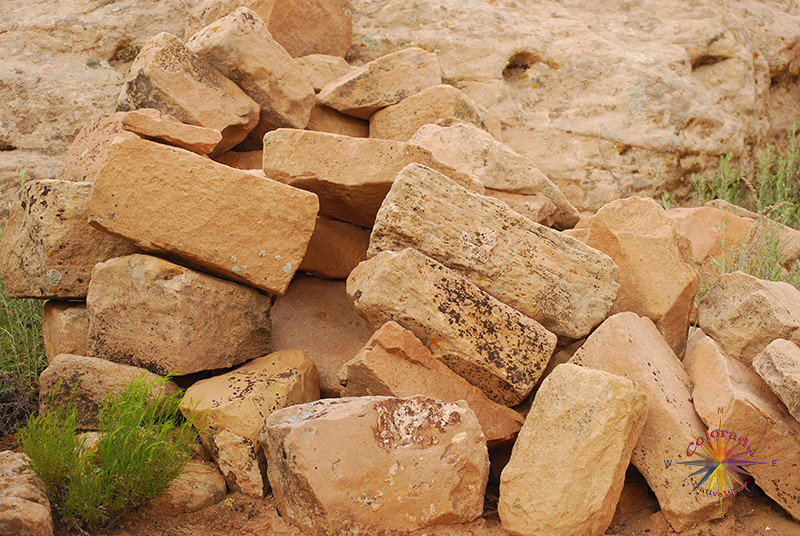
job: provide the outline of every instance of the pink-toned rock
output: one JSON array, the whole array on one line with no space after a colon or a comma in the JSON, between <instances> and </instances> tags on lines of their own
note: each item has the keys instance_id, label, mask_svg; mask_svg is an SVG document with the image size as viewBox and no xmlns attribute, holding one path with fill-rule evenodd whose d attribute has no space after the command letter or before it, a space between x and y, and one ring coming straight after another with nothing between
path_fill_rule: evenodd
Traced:
<instances>
[{"instance_id":1,"label":"pink-toned rock","mask_svg":"<svg viewBox=\"0 0 800 536\"><path fill-rule=\"evenodd\" d=\"M328 84L319 92L318 97L322 103L343 113L364 119L368 119L376 112L384 108L395 104L427 88L441 84L441 70L435 54L419 48L408 48L387 55L364 65L345 76Z\"/></svg>"},{"instance_id":2,"label":"pink-toned rock","mask_svg":"<svg viewBox=\"0 0 800 536\"><path fill-rule=\"evenodd\" d=\"M276 0L203 0L188 12L186 27L184 31L184 35L187 39L213 22L222 18L228 15L237 9L243 7L247 8L253 11L265 22L269 21L276 2Z\"/></svg>"},{"instance_id":3,"label":"pink-toned rock","mask_svg":"<svg viewBox=\"0 0 800 536\"><path fill-rule=\"evenodd\" d=\"M586 244L606 254L613 259L620 270L620 290L610 314L628 311L650 318L654 323L677 356L683 357L688 334L689 318L699 286L699 278L693 262L691 243L676 222L667 216L663 208L652 199L633 196L604 205L591 219Z\"/></svg>"},{"instance_id":4,"label":"pink-toned rock","mask_svg":"<svg viewBox=\"0 0 800 536\"><path fill-rule=\"evenodd\" d=\"M229 151L218 156L214 160L219 163L241 170L259 170L262 168L263 150L249 151L243 152L233 151Z\"/></svg>"},{"instance_id":5,"label":"pink-toned rock","mask_svg":"<svg viewBox=\"0 0 800 536\"><path fill-rule=\"evenodd\" d=\"M43 304L42 323L42 330L45 353L48 362L52 361L57 355L64 354L86 355L89 326L89 316L85 302L64 302L52 300L48 300Z\"/></svg>"},{"instance_id":6,"label":"pink-toned rock","mask_svg":"<svg viewBox=\"0 0 800 536\"><path fill-rule=\"evenodd\" d=\"M339 397L342 388L339 382L338 373L343 363L353 358L373 334L373 330L367 322L358 315L346 292L345 281L328 281L310 277L297 277L293 281L285 295L276 299L271 311L272 333L272 350L299 349L305 351L314 363L319 373L319 387L323 397Z\"/></svg>"},{"instance_id":7,"label":"pink-toned rock","mask_svg":"<svg viewBox=\"0 0 800 536\"><path fill-rule=\"evenodd\" d=\"M3 230L3 238L0 244L0 276L4 280L7 297L84 299L88 290L91 270L95 263L135 252L139 249L130 242L94 229L86 223L92 188L92 183L45 179L27 183L19 193L12 207L11 215Z\"/></svg>"},{"instance_id":8,"label":"pink-toned rock","mask_svg":"<svg viewBox=\"0 0 800 536\"><path fill-rule=\"evenodd\" d=\"M170 485L167 490L149 501L148 505L156 511L172 515L192 513L217 504L225 498L227 491L226 481L215 463L196 459L189 461L181 474Z\"/></svg>"},{"instance_id":9,"label":"pink-toned rock","mask_svg":"<svg viewBox=\"0 0 800 536\"><path fill-rule=\"evenodd\" d=\"M347 75L356 68L351 66L341 57L318 54L312 54L302 57L295 58L295 61L301 69L305 78L317 94L324 86Z\"/></svg>"},{"instance_id":10,"label":"pink-toned rock","mask_svg":"<svg viewBox=\"0 0 800 536\"><path fill-rule=\"evenodd\" d=\"M483 188L477 180L440 163L425 149L396 141L353 138L334 134L288 129L278 129L265 136L264 145L263 170L268 178L318 194L320 204L320 214L363 227L372 227L382 202L399 172L409 163L418 163L441 172L468 189L483 193Z\"/></svg>"},{"instance_id":11,"label":"pink-toned rock","mask_svg":"<svg viewBox=\"0 0 800 536\"><path fill-rule=\"evenodd\" d=\"M411 248L398 252L385 251L362 263L350 275L347 282L347 290L357 311L376 329L391 319L415 334L431 351L436 358L442 360L449 368L480 389L493 401L508 406L516 405L528 395L538 380L555 347L557 337L538 323L486 293L459 274Z\"/></svg>"},{"instance_id":12,"label":"pink-toned rock","mask_svg":"<svg viewBox=\"0 0 800 536\"><path fill-rule=\"evenodd\" d=\"M726 354L750 364L755 356L774 340L780 338L800 344L800 291L788 283L765 281L741 272L720 275L698 305L698 321L704 332L718 342Z\"/></svg>"},{"instance_id":13,"label":"pink-toned rock","mask_svg":"<svg viewBox=\"0 0 800 536\"><path fill-rule=\"evenodd\" d=\"M501 125L497 118L490 115L488 111L454 86L442 84L427 88L402 100L398 103L376 112L370 118L370 137L375 138L408 141L420 127L451 117L478 127L502 140Z\"/></svg>"},{"instance_id":14,"label":"pink-toned rock","mask_svg":"<svg viewBox=\"0 0 800 536\"><path fill-rule=\"evenodd\" d=\"M154 108L172 116L187 124L220 130L222 140L211 154L212 156L223 153L241 142L259 121L259 106L231 81L191 51L176 36L163 32L149 40L139 53L128 74L118 100L117 109L127 111L143 108Z\"/></svg>"},{"instance_id":15,"label":"pink-toned rock","mask_svg":"<svg viewBox=\"0 0 800 536\"><path fill-rule=\"evenodd\" d=\"M99 358L67 354L61 354L52 359L49 365L40 375L39 411L43 414L49 410L52 401L63 405L73 395L77 406L78 426L80 430L97 430L99 410L107 396L113 391L119 391L135 380L143 377L148 383L158 380L159 376L139 367L126 365ZM153 396L166 396L176 394L179 388L172 382L168 382L153 392Z\"/></svg>"},{"instance_id":16,"label":"pink-toned rock","mask_svg":"<svg viewBox=\"0 0 800 536\"><path fill-rule=\"evenodd\" d=\"M571 228L579 221L579 214L562 193L535 165L531 160L516 153L498 141L490 134L474 125L449 117L434 124L427 124L418 129L410 139L408 144L420 146L428 150L441 162L463 172L475 175L486 189L486 194L502 200L514 210L540 224L561 230Z\"/></svg>"},{"instance_id":17,"label":"pink-toned rock","mask_svg":"<svg viewBox=\"0 0 800 536\"><path fill-rule=\"evenodd\" d=\"M317 101L311 113L307 127L308 130L319 132L324 132L352 137L363 138L369 138L369 122L352 116L346 115Z\"/></svg>"},{"instance_id":18,"label":"pink-toned rock","mask_svg":"<svg viewBox=\"0 0 800 536\"><path fill-rule=\"evenodd\" d=\"M366 396L388 396L405 397L413 395L422 395L446 402L466 401L477 417L489 445L514 438L522 425L523 417L511 409L492 402L484 393L453 372L445 365L434 357L431 353L412 332L403 328L395 322L390 321L380 327L354 358L343 365L338 375L343 386L342 397Z\"/></svg>"},{"instance_id":19,"label":"pink-toned rock","mask_svg":"<svg viewBox=\"0 0 800 536\"><path fill-rule=\"evenodd\" d=\"M54 532L54 525L49 501L42 483L27 466L28 461L24 454L8 451L0 451L0 534L7 536L52 536Z\"/></svg>"},{"instance_id":20,"label":"pink-toned rock","mask_svg":"<svg viewBox=\"0 0 800 536\"><path fill-rule=\"evenodd\" d=\"M101 114L90 117L82 127L68 149L64 162L64 166L59 172L57 178L61 180L84 182L92 182L103 161L106 152L113 141L118 138L127 139L135 139L139 137L132 132L125 131L122 122L125 112L117 112L112 114Z\"/></svg>"},{"instance_id":21,"label":"pink-toned rock","mask_svg":"<svg viewBox=\"0 0 800 536\"><path fill-rule=\"evenodd\" d=\"M369 244L370 230L340 221L318 218L305 255L300 265L299 270L324 279L346 279L352 269L367 258L367 251Z\"/></svg>"},{"instance_id":22,"label":"pink-toned rock","mask_svg":"<svg viewBox=\"0 0 800 536\"><path fill-rule=\"evenodd\" d=\"M351 45L353 37L352 20L354 8L349 0L276 0L269 21L269 31L291 56L296 58L314 54L320 54L344 57Z\"/></svg>"},{"instance_id":23,"label":"pink-toned rock","mask_svg":"<svg viewBox=\"0 0 800 536\"><path fill-rule=\"evenodd\" d=\"M282 46L274 40L265 23L255 12L246 8L241 8L212 23L189 39L186 46L236 84L260 106L260 118L257 125L249 132L241 147L247 150L257 150L262 147L264 134L280 127L305 129L315 102L314 91L305 78L302 70Z\"/></svg>"},{"instance_id":24,"label":"pink-toned rock","mask_svg":"<svg viewBox=\"0 0 800 536\"><path fill-rule=\"evenodd\" d=\"M221 133L215 129L185 124L170 116L162 113L158 110L146 108L123 113L121 120L123 129L133 133L142 138L161 142L188 150L201 155L205 155L211 153L222 139Z\"/></svg>"},{"instance_id":25,"label":"pink-toned rock","mask_svg":"<svg viewBox=\"0 0 800 536\"><path fill-rule=\"evenodd\" d=\"M689 479L676 477L674 468L663 462L671 459L673 464L686 460L686 446L703 433L705 428L691 403L691 381L675 355L650 319L625 311L610 317L593 332L569 362L607 372L632 380L644 391L648 402L649 416L631 457L631 462L645 478L658 499L661 508L674 531L681 531L691 527L694 523L713 519L730 507L732 501L725 499L720 507L718 498L694 493Z\"/></svg>"},{"instance_id":26,"label":"pink-toned rock","mask_svg":"<svg viewBox=\"0 0 800 536\"><path fill-rule=\"evenodd\" d=\"M269 477L278 511L288 520L309 534L370 534L407 532L439 523L464 523L480 516L483 509L483 493L488 480L489 460L485 441L477 419L465 402L447 403L418 395L410 398L372 397L333 399L291 407L273 413L263 426L259 439L267 456Z\"/></svg>"},{"instance_id":27,"label":"pink-toned rock","mask_svg":"<svg viewBox=\"0 0 800 536\"><path fill-rule=\"evenodd\" d=\"M127 140L112 146L94 184L89 209L89 224L133 241L145 251L177 256L223 277L257 287L267 292L280 295L284 292L304 255L315 225L318 203L313 194L219 164L190 152L142 140Z\"/></svg>"},{"instance_id":28,"label":"pink-toned rock","mask_svg":"<svg viewBox=\"0 0 800 536\"><path fill-rule=\"evenodd\" d=\"M88 351L92 356L141 367L160 374L174 373L178 375L230 367L268 353L270 341L270 325L269 320L270 298L251 288L190 270L159 258L142 255L132 255L97 264L93 272L87 302L90 319Z\"/></svg>"},{"instance_id":29,"label":"pink-toned rock","mask_svg":"<svg viewBox=\"0 0 800 536\"><path fill-rule=\"evenodd\" d=\"M743 459L762 463L743 467L754 477L756 484L794 518L800 521L800 469L796 462L800 457L800 424L789 413L786 408L770 389L766 382L744 363L727 355L713 339L707 337L698 344L691 363L690 372L694 385L693 398L696 409L710 430L725 430L738 437L727 437L738 442L742 447L739 451ZM703 435L698 433L697 439L688 444L688 452L697 451Z\"/></svg>"},{"instance_id":30,"label":"pink-toned rock","mask_svg":"<svg viewBox=\"0 0 800 536\"><path fill-rule=\"evenodd\" d=\"M509 534L517 536L581 536L602 534L610 525L620 496L631 454L648 418L648 406L646 394L633 382L609 373L569 364L562 364L542 383L516 442L509 462L502 472L498 512L504 528ZM553 449L554 439L559 448Z\"/></svg>"},{"instance_id":31,"label":"pink-toned rock","mask_svg":"<svg viewBox=\"0 0 800 536\"><path fill-rule=\"evenodd\" d=\"M776 339L754 358L752 365L754 369L763 379L774 393L780 398L794 418L800 422L800 347L795 343L781 339Z\"/></svg>"}]
</instances>

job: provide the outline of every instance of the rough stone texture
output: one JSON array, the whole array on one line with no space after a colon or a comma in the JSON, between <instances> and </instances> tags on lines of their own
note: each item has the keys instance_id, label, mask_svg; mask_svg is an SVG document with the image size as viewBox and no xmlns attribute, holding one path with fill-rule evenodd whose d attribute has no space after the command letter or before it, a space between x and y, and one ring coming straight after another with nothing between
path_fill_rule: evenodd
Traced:
<instances>
[{"instance_id":1,"label":"rough stone texture","mask_svg":"<svg viewBox=\"0 0 800 536\"><path fill-rule=\"evenodd\" d=\"M344 114L326 106L317 101L311 113L306 129L318 132L324 132L346 136L361 138L369 138L369 123L364 120Z\"/></svg>"},{"instance_id":2,"label":"rough stone texture","mask_svg":"<svg viewBox=\"0 0 800 536\"><path fill-rule=\"evenodd\" d=\"M46 179L56 178L60 169L63 167L64 155L48 156L21 150L13 151L0 151L0 223L2 227L8 219L13 202L20 189L20 179L24 178L25 182Z\"/></svg>"},{"instance_id":3,"label":"rough stone texture","mask_svg":"<svg viewBox=\"0 0 800 536\"><path fill-rule=\"evenodd\" d=\"M318 218L305 255L298 269L320 278L331 279L346 279L352 269L367 258L367 250L369 246L370 231L354 225L334 220Z\"/></svg>"},{"instance_id":4,"label":"rough stone texture","mask_svg":"<svg viewBox=\"0 0 800 536\"><path fill-rule=\"evenodd\" d=\"M304 77L317 94L324 86L347 75L355 69L346 62L342 57L319 54L313 54L296 58L295 61L302 71Z\"/></svg>"},{"instance_id":5,"label":"rough stone texture","mask_svg":"<svg viewBox=\"0 0 800 536\"><path fill-rule=\"evenodd\" d=\"M726 354L714 340L708 337L698 344L691 363L690 372L695 387L693 392L694 404L698 413L710 429L729 430L748 440L740 452L749 447L745 454L744 459L763 463L744 467L753 475L756 485L781 506L795 519L800 520L800 469L796 463L800 456L800 425L762 379L750 367Z\"/></svg>"},{"instance_id":6,"label":"rough stone texture","mask_svg":"<svg viewBox=\"0 0 800 536\"><path fill-rule=\"evenodd\" d=\"M92 266L98 262L137 251L137 247L129 242L94 229L87 224L88 208L92 187L91 183L45 179L25 184L14 203L9 220L3 229L3 239L0 245L0 276L5 284L6 294L10 297L84 299L88 289Z\"/></svg>"},{"instance_id":7,"label":"rough stone texture","mask_svg":"<svg viewBox=\"0 0 800 536\"><path fill-rule=\"evenodd\" d=\"M702 299L698 307L699 323L704 332L718 342L726 354L750 364L755 356L774 340L780 338L800 344L800 292L788 283L765 281L741 272L734 272L720 276Z\"/></svg>"},{"instance_id":8,"label":"rough stone texture","mask_svg":"<svg viewBox=\"0 0 800 536\"><path fill-rule=\"evenodd\" d=\"M219 163L241 170L260 170L262 167L263 153L262 149L257 151L248 151L244 152L230 151L216 157L214 160Z\"/></svg>"},{"instance_id":9,"label":"rough stone texture","mask_svg":"<svg viewBox=\"0 0 800 536\"><path fill-rule=\"evenodd\" d=\"M386 251L359 265L350 275L347 282L347 290L358 313L368 320L375 330L391 319L415 334L432 352L452 370L483 391L493 401L509 406L517 404L528 395L539 378L555 348L556 337L535 321L489 295L462 276L411 248L398 252Z\"/></svg>"},{"instance_id":10,"label":"rough stone texture","mask_svg":"<svg viewBox=\"0 0 800 536\"><path fill-rule=\"evenodd\" d=\"M127 140L113 146L95 180L89 207L90 224L133 241L145 251L169 254L185 259L225 278L244 283L278 295L284 292L304 255L314 228L318 206L316 195L219 164L186 151L142 140Z\"/></svg>"},{"instance_id":11,"label":"rough stone texture","mask_svg":"<svg viewBox=\"0 0 800 536\"><path fill-rule=\"evenodd\" d=\"M407 167L398 175L377 216L370 243L369 257L381 251L399 251L408 247L414 248L462 274L484 291L538 322L557 335L575 339L583 337L605 319L615 300L619 287L619 270L609 257L571 238L529 220L498 200L469 192L440 174L418 165Z\"/></svg>"},{"instance_id":12,"label":"rough stone texture","mask_svg":"<svg viewBox=\"0 0 800 536\"><path fill-rule=\"evenodd\" d=\"M397 175L407 164L416 163L432 168L446 175L466 188L483 193L483 188L477 180L440 163L425 149L390 140L360 139L325 133L287 129L279 129L265 136L264 144L263 169L267 177L292 186L313 192L319 197L321 214L364 227L372 227L379 208Z\"/></svg>"},{"instance_id":13,"label":"rough stone texture","mask_svg":"<svg viewBox=\"0 0 800 536\"><path fill-rule=\"evenodd\" d=\"M48 363L61 354L86 355L89 325L89 316L85 302L64 302L49 300L43 304L42 323L42 330L45 353Z\"/></svg>"},{"instance_id":14,"label":"rough stone texture","mask_svg":"<svg viewBox=\"0 0 800 536\"><path fill-rule=\"evenodd\" d=\"M343 113L368 120L375 112L395 104L425 89L442 83L441 70L435 53L418 48L407 48L386 55L359 68L347 75L326 85L317 95L322 103Z\"/></svg>"},{"instance_id":15,"label":"rough stone texture","mask_svg":"<svg viewBox=\"0 0 800 536\"><path fill-rule=\"evenodd\" d=\"M453 372L445 365L435 358L415 335L392 320L380 327L354 358L343 365L338 375L343 386L342 397L370 396L388 396L405 397L413 395L422 395L446 402L466 401L477 417L489 445L514 438L525 420L516 411L490 401L484 393Z\"/></svg>"},{"instance_id":16,"label":"rough stone texture","mask_svg":"<svg viewBox=\"0 0 800 536\"><path fill-rule=\"evenodd\" d=\"M178 375L230 367L268 353L270 341L270 325L269 320L270 298L253 289L193 271L158 258L141 255L132 255L100 263L95 267L87 299L90 322L88 352L93 356L145 368L160 374L173 372Z\"/></svg>"},{"instance_id":17,"label":"rough stone texture","mask_svg":"<svg viewBox=\"0 0 800 536\"><path fill-rule=\"evenodd\" d=\"M420 146L430 151L435 158L459 171L475 175L486 189L486 194L503 200L514 210L540 224L561 230L573 227L579 220L579 213L566 199L562 192L527 158L516 153L486 132L469 123L446 119L437 123L423 126L409 139L409 144Z\"/></svg>"},{"instance_id":18,"label":"rough stone texture","mask_svg":"<svg viewBox=\"0 0 800 536\"><path fill-rule=\"evenodd\" d=\"M41 481L26 467L27 460L24 454L8 451L0 451L0 533L6 536L52 536L54 532L54 525L49 502Z\"/></svg>"},{"instance_id":19,"label":"rough stone texture","mask_svg":"<svg viewBox=\"0 0 800 536\"><path fill-rule=\"evenodd\" d=\"M265 423L259 438L267 457L269 477L278 511L292 523L311 534L379 534L384 532L406 532L438 523L462 523L475 519L482 514L484 490L488 480L489 460L485 440L475 415L464 402L446 403L418 395L410 398L372 397L333 399L296 406L273 413Z\"/></svg>"},{"instance_id":20,"label":"rough stone texture","mask_svg":"<svg viewBox=\"0 0 800 536\"><path fill-rule=\"evenodd\" d=\"M226 481L215 463L196 459L189 461L181 474L170 485L168 489L147 503L157 511L172 515L176 515L195 512L211 506L220 502L225 498L227 491Z\"/></svg>"},{"instance_id":21,"label":"rough stone texture","mask_svg":"<svg viewBox=\"0 0 800 536\"><path fill-rule=\"evenodd\" d=\"M211 153L222 139L221 133L215 129L185 124L170 116L162 113L158 110L145 108L122 113L121 123L124 130L131 132L142 138L161 142L188 150L201 155L205 155Z\"/></svg>"},{"instance_id":22,"label":"rough stone texture","mask_svg":"<svg viewBox=\"0 0 800 536\"><path fill-rule=\"evenodd\" d=\"M393 139L399 141L408 141L420 127L448 118L454 118L476 126L502 140L502 132L500 124L496 117L491 116L485 109L461 91L450 85L442 84L425 89L404 99L397 104L376 112L370 119L370 137L384 139Z\"/></svg>"},{"instance_id":23,"label":"rough stone texture","mask_svg":"<svg viewBox=\"0 0 800 536\"><path fill-rule=\"evenodd\" d=\"M611 523L622 489L631 454L648 417L647 396L635 383L615 375L570 364L562 364L545 380L539 390L514 447L510 460L502 472L498 510L504 529L512 535L547 536L594 536L604 533ZM559 448L553 448L554 439Z\"/></svg>"},{"instance_id":24,"label":"rough stone texture","mask_svg":"<svg viewBox=\"0 0 800 536\"><path fill-rule=\"evenodd\" d=\"M705 428L691 403L691 381L675 355L650 319L625 311L610 317L588 337L585 343L573 356L570 363L605 371L631 380L644 391L648 401L649 416L631 457L631 462L645 478L658 499L662 511L674 530L679 532L692 527L694 523L715 518L730 507L732 501L725 499L720 509L718 498L692 492L692 486L688 478L676 478L675 468L666 466L663 460L671 460L675 463L686 459L686 446L703 434Z\"/></svg>"},{"instance_id":25,"label":"rough stone texture","mask_svg":"<svg viewBox=\"0 0 800 536\"><path fill-rule=\"evenodd\" d=\"M629 311L651 319L677 356L683 356L687 339L690 313L694 307L694 299L699 289L699 277L693 262L691 243L677 223L666 215L664 209L653 200L633 196L625 199L612 202L600 209L589 221L589 233L584 242L589 246L605 253L616 263L620 271L620 286L619 293L610 313Z\"/></svg>"},{"instance_id":26,"label":"rough stone texture","mask_svg":"<svg viewBox=\"0 0 800 536\"><path fill-rule=\"evenodd\" d=\"M148 382L158 380L159 376L139 367L125 365L94 357L66 354L61 354L52 359L48 367L40 374L39 412L46 413L54 396L56 403L65 403L74 391L77 408L78 426L80 430L96 430L98 423L98 412L106 397L113 391L119 391L134 381L142 377ZM173 382L169 382L153 394L158 396L175 394L179 389Z\"/></svg>"},{"instance_id":27,"label":"rough stone texture","mask_svg":"<svg viewBox=\"0 0 800 536\"><path fill-rule=\"evenodd\" d=\"M90 117L83 125L66 153L63 166L58 173L57 179L80 182L93 182L95 176L102 163L108 149L115 139L135 139L140 137L134 133L125 130L121 120L126 116L126 112L118 112L111 114L100 114Z\"/></svg>"},{"instance_id":28,"label":"rough stone texture","mask_svg":"<svg viewBox=\"0 0 800 536\"><path fill-rule=\"evenodd\" d=\"M209 437L206 441L210 448L213 456L229 487L232 491L261 499L270 490L266 475L266 461L261 447L249 439L236 434L227 429L223 429L218 433Z\"/></svg>"},{"instance_id":29,"label":"rough stone texture","mask_svg":"<svg viewBox=\"0 0 800 536\"><path fill-rule=\"evenodd\" d=\"M276 0L202 0L188 12L184 35L188 40L195 34L214 22L228 15L237 9L243 7L250 9L258 15L263 21L267 22L271 19L272 12L275 6Z\"/></svg>"},{"instance_id":30,"label":"rough stone texture","mask_svg":"<svg viewBox=\"0 0 800 536\"><path fill-rule=\"evenodd\" d=\"M775 339L764 350L755 357L752 363L754 369L764 380L770 388L781 400L795 419L800 421L800 347L792 342L781 339Z\"/></svg>"},{"instance_id":31,"label":"rough stone texture","mask_svg":"<svg viewBox=\"0 0 800 536\"><path fill-rule=\"evenodd\" d=\"M357 314L347 294L345 281L326 281L311 277L298 277L293 281L285 295L275 300L271 313L272 327L272 349L276 351L293 348L304 350L315 364L319 374L319 387L323 397L338 397L342 389L337 375L343 363L353 358L372 336L373 330L367 322Z\"/></svg>"},{"instance_id":32,"label":"rough stone texture","mask_svg":"<svg viewBox=\"0 0 800 536\"><path fill-rule=\"evenodd\" d=\"M142 48L132 65L118 99L117 108L123 112L141 108L155 108L187 124L216 129L222 134L222 140L211 154L220 154L239 144L257 124L259 119L259 106L230 80L186 47L179 38L163 31L153 38Z\"/></svg>"},{"instance_id":33,"label":"rough stone texture","mask_svg":"<svg viewBox=\"0 0 800 536\"><path fill-rule=\"evenodd\" d=\"M274 40L265 23L255 12L246 8L239 8L230 14L214 22L193 36L185 45L192 51L235 83L260 106L260 118L257 125L250 131L240 148L247 150L256 150L262 147L264 134L272 130L283 127L303 129L308 123L310 114L315 102L315 92L306 80L301 69L283 47Z\"/></svg>"}]
</instances>

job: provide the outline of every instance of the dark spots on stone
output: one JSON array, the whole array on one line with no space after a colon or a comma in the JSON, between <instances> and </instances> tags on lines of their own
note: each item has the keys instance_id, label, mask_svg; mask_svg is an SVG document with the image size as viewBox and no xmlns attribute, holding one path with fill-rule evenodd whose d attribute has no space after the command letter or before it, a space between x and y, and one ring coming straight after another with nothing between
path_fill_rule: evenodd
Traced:
<instances>
[{"instance_id":1,"label":"dark spots on stone","mask_svg":"<svg viewBox=\"0 0 800 536\"><path fill-rule=\"evenodd\" d=\"M702 55L692 60L692 71L698 70L698 69L716 64L726 60L730 59L728 56Z\"/></svg>"},{"instance_id":2,"label":"dark spots on stone","mask_svg":"<svg viewBox=\"0 0 800 536\"><path fill-rule=\"evenodd\" d=\"M12 151L17 150L17 147L6 141L2 140L0 140L0 151Z\"/></svg>"},{"instance_id":3,"label":"dark spots on stone","mask_svg":"<svg viewBox=\"0 0 800 536\"><path fill-rule=\"evenodd\" d=\"M355 292L353 296L353 301L356 302L360 299L362 295L362 291L360 290L359 290Z\"/></svg>"}]
</instances>

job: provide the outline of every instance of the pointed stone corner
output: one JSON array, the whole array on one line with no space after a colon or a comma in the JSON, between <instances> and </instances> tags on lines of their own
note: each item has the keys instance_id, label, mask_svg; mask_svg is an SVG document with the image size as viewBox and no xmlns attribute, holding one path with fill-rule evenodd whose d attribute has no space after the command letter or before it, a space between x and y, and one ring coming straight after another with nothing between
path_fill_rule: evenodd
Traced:
<instances>
[{"instance_id":1,"label":"pointed stone corner","mask_svg":"<svg viewBox=\"0 0 800 536\"><path fill-rule=\"evenodd\" d=\"M791 414L796 420L800 421L800 347L795 343L782 339L776 339L771 343L759 354L753 359L753 368L766 382L770 388L783 402Z\"/></svg>"}]
</instances>

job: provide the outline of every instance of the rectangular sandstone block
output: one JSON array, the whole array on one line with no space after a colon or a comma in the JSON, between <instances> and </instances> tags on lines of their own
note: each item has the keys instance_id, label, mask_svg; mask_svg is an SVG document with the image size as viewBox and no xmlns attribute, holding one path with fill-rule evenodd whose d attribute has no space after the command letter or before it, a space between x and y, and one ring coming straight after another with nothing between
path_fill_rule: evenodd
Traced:
<instances>
[{"instance_id":1,"label":"rectangular sandstone block","mask_svg":"<svg viewBox=\"0 0 800 536\"><path fill-rule=\"evenodd\" d=\"M348 278L347 290L357 311L376 329L391 319L415 334L430 350L452 370L483 391L491 400L507 406L516 405L530 393L555 349L556 337L537 322L492 297L452 270L412 249L407 249L399 253L384 252L357 266Z\"/></svg>"},{"instance_id":2,"label":"rectangular sandstone block","mask_svg":"<svg viewBox=\"0 0 800 536\"><path fill-rule=\"evenodd\" d=\"M127 140L111 146L104 164L97 174L89 207L89 220L92 225L133 241L145 251L170 254L194 263L222 277L254 286L270 293L282 295L302 260L315 226L318 202L314 194L220 164L186 151L142 140Z\"/></svg>"},{"instance_id":3,"label":"rectangular sandstone block","mask_svg":"<svg viewBox=\"0 0 800 536\"><path fill-rule=\"evenodd\" d=\"M89 325L88 311L85 302L67 302L52 300L48 300L43 304L42 323L43 340L46 357L49 363L57 356L62 354L87 355L87 345Z\"/></svg>"}]
</instances>

